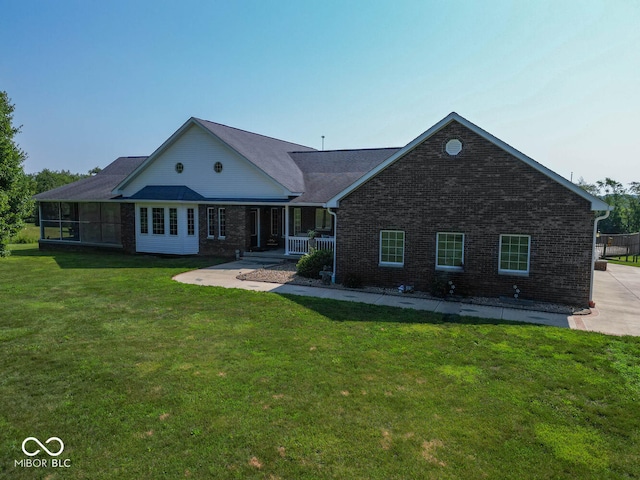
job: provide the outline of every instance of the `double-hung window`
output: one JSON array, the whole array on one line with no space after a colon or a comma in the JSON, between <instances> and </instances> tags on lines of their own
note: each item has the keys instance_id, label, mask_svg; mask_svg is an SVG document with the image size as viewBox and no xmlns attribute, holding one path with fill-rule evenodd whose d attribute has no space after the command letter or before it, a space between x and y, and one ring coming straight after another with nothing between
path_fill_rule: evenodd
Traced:
<instances>
[{"instance_id":1,"label":"double-hung window","mask_svg":"<svg viewBox=\"0 0 640 480\"><path fill-rule=\"evenodd\" d=\"M460 233L446 233L437 233L436 250L436 269L441 270L462 270L464 265L464 234Z\"/></svg>"},{"instance_id":2,"label":"double-hung window","mask_svg":"<svg viewBox=\"0 0 640 480\"><path fill-rule=\"evenodd\" d=\"M527 235L502 234L500 237L499 260L499 267L498 272L502 274L529 275L531 237Z\"/></svg>"},{"instance_id":3,"label":"double-hung window","mask_svg":"<svg viewBox=\"0 0 640 480\"><path fill-rule=\"evenodd\" d=\"M165 208L158 208L154 207L152 210L152 233L155 235L165 235Z\"/></svg>"},{"instance_id":4,"label":"double-hung window","mask_svg":"<svg viewBox=\"0 0 640 480\"><path fill-rule=\"evenodd\" d=\"M293 211L293 235L297 235L302 232L302 221L301 208L294 208Z\"/></svg>"},{"instance_id":5,"label":"double-hung window","mask_svg":"<svg viewBox=\"0 0 640 480\"><path fill-rule=\"evenodd\" d=\"M194 208L188 208L187 211L187 235L191 236L195 235L195 213Z\"/></svg>"},{"instance_id":6,"label":"double-hung window","mask_svg":"<svg viewBox=\"0 0 640 480\"><path fill-rule=\"evenodd\" d=\"M210 239L215 237L215 233L216 209L210 206L207 210L207 214L208 226L207 235Z\"/></svg>"},{"instance_id":7,"label":"double-hung window","mask_svg":"<svg viewBox=\"0 0 640 480\"><path fill-rule=\"evenodd\" d=\"M327 231L331 230L331 219L328 210L321 208L317 208L315 211L315 231Z\"/></svg>"},{"instance_id":8,"label":"double-hung window","mask_svg":"<svg viewBox=\"0 0 640 480\"><path fill-rule=\"evenodd\" d=\"M225 208L219 208L218 211L218 237L223 240L226 236L226 212Z\"/></svg>"},{"instance_id":9,"label":"double-hung window","mask_svg":"<svg viewBox=\"0 0 640 480\"><path fill-rule=\"evenodd\" d=\"M404 266L405 235L405 231L385 230L380 231L380 265L387 266Z\"/></svg>"},{"instance_id":10,"label":"double-hung window","mask_svg":"<svg viewBox=\"0 0 640 480\"><path fill-rule=\"evenodd\" d=\"M177 236L178 234L178 220L177 209L175 208L169 208L169 234L173 236Z\"/></svg>"},{"instance_id":11,"label":"double-hung window","mask_svg":"<svg viewBox=\"0 0 640 480\"><path fill-rule=\"evenodd\" d=\"M143 234L148 234L149 232L148 217L148 208L146 207L140 207L139 211L140 217L140 233Z\"/></svg>"}]
</instances>

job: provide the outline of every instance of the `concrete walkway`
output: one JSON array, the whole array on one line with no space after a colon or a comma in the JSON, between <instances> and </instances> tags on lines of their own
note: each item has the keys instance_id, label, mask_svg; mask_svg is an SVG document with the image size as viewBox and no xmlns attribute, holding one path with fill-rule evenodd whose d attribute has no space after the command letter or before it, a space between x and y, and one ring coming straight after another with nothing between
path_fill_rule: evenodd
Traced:
<instances>
[{"instance_id":1,"label":"concrete walkway","mask_svg":"<svg viewBox=\"0 0 640 480\"><path fill-rule=\"evenodd\" d=\"M592 314L579 317L575 328L609 334L640 336L640 268L609 263L606 271L595 271L594 288L594 300L597 308L592 309Z\"/></svg>"},{"instance_id":2,"label":"concrete walkway","mask_svg":"<svg viewBox=\"0 0 640 480\"><path fill-rule=\"evenodd\" d=\"M604 272L596 272L595 284L597 304L598 298L609 299L591 311L591 315L569 316L560 314L491 306L476 305L456 302L417 298L409 295L405 296L388 295L348 290L237 280L237 276L274 263L257 259L243 259L237 261L175 275L174 280L184 283L278 293L316 297L437 312L437 313L517 321L593 331L618 335L640 335L640 297L640 269L635 269L637 274L617 273L618 277L630 278L638 283L630 289L626 287L612 274L617 268ZM628 303L634 299L638 304ZM621 267L627 269L634 267Z\"/></svg>"}]
</instances>

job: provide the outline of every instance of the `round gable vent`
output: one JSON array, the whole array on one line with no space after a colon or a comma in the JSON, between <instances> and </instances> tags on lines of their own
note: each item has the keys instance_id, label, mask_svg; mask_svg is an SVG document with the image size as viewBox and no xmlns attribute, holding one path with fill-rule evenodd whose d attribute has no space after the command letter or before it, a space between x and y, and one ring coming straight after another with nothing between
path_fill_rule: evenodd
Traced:
<instances>
[{"instance_id":1,"label":"round gable vent","mask_svg":"<svg viewBox=\"0 0 640 480\"><path fill-rule=\"evenodd\" d=\"M452 156L456 156L457 155L461 152L462 148L462 143L460 140L456 139L450 139L446 144L445 149L448 155Z\"/></svg>"}]
</instances>

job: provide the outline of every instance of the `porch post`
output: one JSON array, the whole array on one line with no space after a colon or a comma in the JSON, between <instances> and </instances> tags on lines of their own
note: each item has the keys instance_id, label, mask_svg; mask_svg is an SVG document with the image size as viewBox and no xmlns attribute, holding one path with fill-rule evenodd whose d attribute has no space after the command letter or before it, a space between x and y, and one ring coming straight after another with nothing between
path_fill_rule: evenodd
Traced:
<instances>
[{"instance_id":1,"label":"porch post","mask_svg":"<svg viewBox=\"0 0 640 480\"><path fill-rule=\"evenodd\" d=\"M285 204L285 255L289 255L289 206Z\"/></svg>"},{"instance_id":2,"label":"porch post","mask_svg":"<svg viewBox=\"0 0 640 480\"><path fill-rule=\"evenodd\" d=\"M331 210L331 208L327 207L327 210L333 218L334 226L333 224L334 230L333 228L334 233L333 256L333 264L332 279L332 283L336 283L337 261L337 222L338 218L336 213Z\"/></svg>"}]
</instances>

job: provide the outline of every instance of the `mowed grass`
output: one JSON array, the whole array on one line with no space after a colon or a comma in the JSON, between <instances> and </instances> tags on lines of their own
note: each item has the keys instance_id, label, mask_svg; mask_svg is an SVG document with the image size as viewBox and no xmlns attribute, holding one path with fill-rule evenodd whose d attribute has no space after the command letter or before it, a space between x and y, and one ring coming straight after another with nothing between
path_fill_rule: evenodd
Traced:
<instances>
[{"instance_id":1,"label":"mowed grass","mask_svg":"<svg viewBox=\"0 0 640 480\"><path fill-rule=\"evenodd\" d=\"M625 255L617 257L608 257L606 260L611 263L630 266L640 267L640 258L636 258L634 262L634 255L624 256Z\"/></svg>"},{"instance_id":2,"label":"mowed grass","mask_svg":"<svg viewBox=\"0 0 640 480\"><path fill-rule=\"evenodd\" d=\"M640 478L640 339L615 337L567 329L442 316L429 313L317 299L179 284L170 279L176 273L215 262L211 259L38 252L33 246L18 246L0 265L0 479L175 479L179 478L338 479L572 478ZM29 435L44 441L55 435L66 445L58 460L68 460L68 468L30 468L15 466L15 461L27 458L20 446ZM32 458L51 459L44 453Z\"/></svg>"}]
</instances>

